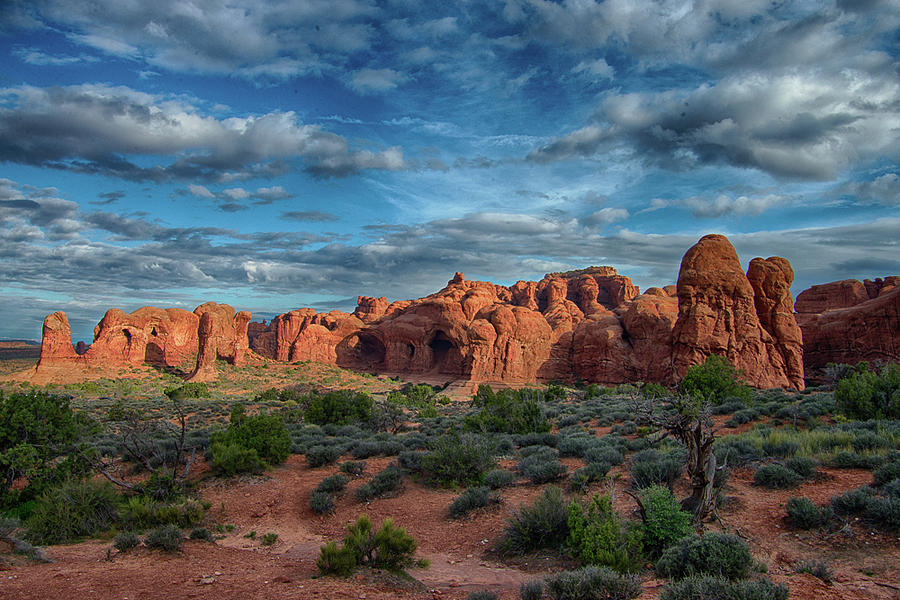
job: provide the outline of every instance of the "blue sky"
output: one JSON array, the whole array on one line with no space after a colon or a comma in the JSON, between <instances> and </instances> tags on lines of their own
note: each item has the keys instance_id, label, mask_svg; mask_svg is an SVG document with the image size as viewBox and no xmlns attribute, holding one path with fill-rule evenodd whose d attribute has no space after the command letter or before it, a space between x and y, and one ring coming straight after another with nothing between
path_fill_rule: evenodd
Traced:
<instances>
[{"instance_id":1,"label":"blue sky","mask_svg":"<svg viewBox=\"0 0 900 600\"><path fill-rule=\"evenodd\" d=\"M745 265L755 256L783 255L795 265L795 294L817 282L900 274L900 5L899 1L625 0L520 0L438 3L353 0L251 1L8 0L0 5L0 215L0 337L39 338L42 316L59 309L68 312L76 339L91 339L91 329L109 307L178 306L190 309L212 299L267 317L301 306L350 310L359 294L401 299L423 296L442 287L455 271L504 284L589 265L613 265L643 288L674 283L683 252L710 231L729 235Z\"/></svg>"}]
</instances>

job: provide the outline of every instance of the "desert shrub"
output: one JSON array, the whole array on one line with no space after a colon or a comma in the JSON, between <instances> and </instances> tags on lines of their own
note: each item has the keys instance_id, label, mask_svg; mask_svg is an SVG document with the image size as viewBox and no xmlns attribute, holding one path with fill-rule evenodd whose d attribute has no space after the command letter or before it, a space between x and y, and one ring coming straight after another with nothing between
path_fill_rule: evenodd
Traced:
<instances>
[{"instance_id":1,"label":"desert shrub","mask_svg":"<svg viewBox=\"0 0 900 600\"><path fill-rule=\"evenodd\" d=\"M789 589L781 583L777 585L765 578L750 580L731 581L725 578L710 576L691 576L675 582L671 582L664 587L660 595L660 600L787 600Z\"/></svg>"},{"instance_id":2,"label":"desert shrub","mask_svg":"<svg viewBox=\"0 0 900 600\"><path fill-rule=\"evenodd\" d=\"M341 463L339 467L340 471L349 475L358 476L362 474L365 470L367 465L366 461L346 461Z\"/></svg>"},{"instance_id":3,"label":"desert shrub","mask_svg":"<svg viewBox=\"0 0 900 600\"><path fill-rule=\"evenodd\" d=\"M640 489L655 485L671 486L683 471L685 462L685 452L679 448L666 452L662 452L655 449L647 449L635 453L631 470L633 484L635 488Z\"/></svg>"},{"instance_id":4,"label":"desert shrub","mask_svg":"<svg viewBox=\"0 0 900 600\"><path fill-rule=\"evenodd\" d=\"M39 496L27 521L27 538L38 545L63 543L87 536L93 536L108 529L114 522L118 515L118 498L112 487L106 483L69 480L48 489Z\"/></svg>"},{"instance_id":5,"label":"desert shrub","mask_svg":"<svg viewBox=\"0 0 900 600\"><path fill-rule=\"evenodd\" d=\"M123 532L116 535L113 542L115 549L121 552L127 551L136 547L140 544L140 539L134 532Z\"/></svg>"},{"instance_id":6,"label":"desert shrub","mask_svg":"<svg viewBox=\"0 0 900 600\"><path fill-rule=\"evenodd\" d=\"M833 575L829 566L826 562L816 559L812 560L805 560L798 562L795 566L795 570L799 573L808 573L818 578L826 583L831 583Z\"/></svg>"},{"instance_id":7,"label":"desert shrub","mask_svg":"<svg viewBox=\"0 0 900 600\"><path fill-rule=\"evenodd\" d=\"M561 548L569 533L568 512L562 492L558 487L549 486L533 504L520 507L509 519L499 542L498 547L501 552L508 555L524 554L535 550L547 548L556 549Z\"/></svg>"},{"instance_id":8,"label":"desert shrub","mask_svg":"<svg viewBox=\"0 0 900 600\"><path fill-rule=\"evenodd\" d=\"M400 453L397 458L397 462L400 467L410 472L415 473L423 471L423 458L428 454L424 451L418 450L407 450Z\"/></svg>"},{"instance_id":9,"label":"desert shrub","mask_svg":"<svg viewBox=\"0 0 900 600\"><path fill-rule=\"evenodd\" d=\"M848 376L838 381L834 395L837 411L853 419L900 419L900 366L891 363L883 367L879 373L870 369L868 363L860 362Z\"/></svg>"},{"instance_id":10,"label":"desert shrub","mask_svg":"<svg viewBox=\"0 0 900 600\"><path fill-rule=\"evenodd\" d=\"M316 562L317 567L321 573L328 575L334 575L346 577L350 575L357 568L357 562L356 557L352 549L346 546L339 547L335 541L328 541L320 550L320 554Z\"/></svg>"},{"instance_id":11,"label":"desert shrub","mask_svg":"<svg viewBox=\"0 0 900 600\"><path fill-rule=\"evenodd\" d=\"M278 537L278 533L270 532L263 535L260 541L261 545L266 546L270 546L276 544Z\"/></svg>"},{"instance_id":12,"label":"desert shrub","mask_svg":"<svg viewBox=\"0 0 900 600\"><path fill-rule=\"evenodd\" d=\"M669 395L668 389L664 386L660 384L650 382L652 383L643 383L640 387L640 393L644 398L651 399L658 399Z\"/></svg>"},{"instance_id":13,"label":"desert shrub","mask_svg":"<svg viewBox=\"0 0 900 600\"><path fill-rule=\"evenodd\" d=\"M340 446L332 445L315 445L306 450L306 460L309 466L313 468L321 467L335 462L341 455L343 450Z\"/></svg>"},{"instance_id":14,"label":"desert shrub","mask_svg":"<svg viewBox=\"0 0 900 600\"><path fill-rule=\"evenodd\" d=\"M657 556L667 548L680 539L692 533L690 514L682 510L680 505L670 490L664 486L654 485L641 490L640 497L643 513L643 544L651 556Z\"/></svg>"},{"instance_id":15,"label":"desert shrub","mask_svg":"<svg viewBox=\"0 0 900 600\"><path fill-rule=\"evenodd\" d=\"M464 418L463 426L466 431L485 433L512 433L523 434L533 432L540 433L549 432L551 425L545 414L544 400L545 394L539 390L525 388L518 390L504 389L495 393L488 385L480 385L472 401L472 405L475 411Z\"/></svg>"},{"instance_id":16,"label":"desert shrub","mask_svg":"<svg viewBox=\"0 0 900 600\"><path fill-rule=\"evenodd\" d=\"M174 552L181 548L183 541L182 533L178 526L173 524L159 526L151 530L145 537L145 543L148 547L160 549L169 552Z\"/></svg>"},{"instance_id":17,"label":"desert shrub","mask_svg":"<svg viewBox=\"0 0 900 600\"><path fill-rule=\"evenodd\" d=\"M567 470L565 466L561 464L556 456L556 452L542 445L540 448L549 450L549 452L538 452L531 454L518 463L517 469L522 475L526 477L534 484L541 484L550 482L558 479L562 477L566 474Z\"/></svg>"},{"instance_id":18,"label":"desert shrub","mask_svg":"<svg viewBox=\"0 0 900 600\"><path fill-rule=\"evenodd\" d=\"M335 501L333 497L330 493L322 491L314 491L310 497L310 506L314 513L321 515L333 513L336 507Z\"/></svg>"},{"instance_id":19,"label":"desert shrub","mask_svg":"<svg viewBox=\"0 0 900 600\"><path fill-rule=\"evenodd\" d=\"M210 438L211 445L218 443L228 446L238 445L246 449L255 449L259 460L271 465L280 464L289 456L291 448L291 438L283 419L276 415L260 415L246 416L243 405L237 404L232 409L228 430L213 433Z\"/></svg>"},{"instance_id":20,"label":"desert shrub","mask_svg":"<svg viewBox=\"0 0 900 600\"><path fill-rule=\"evenodd\" d=\"M499 498L486 486L469 487L452 502L449 508L449 513L452 518L459 518L464 516L473 510L487 506L492 503L498 502Z\"/></svg>"},{"instance_id":21,"label":"desert shrub","mask_svg":"<svg viewBox=\"0 0 900 600\"><path fill-rule=\"evenodd\" d=\"M825 524L831 516L832 510L827 507L821 508L807 498L803 497L791 497L787 502L785 506L789 521L795 526L802 529L810 529Z\"/></svg>"},{"instance_id":22,"label":"desert shrub","mask_svg":"<svg viewBox=\"0 0 900 600\"><path fill-rule=\"evenodd\" d=\"M642 547L640 528L628 523L613 510L611 498L607 495L594 497L584 506L576 502L569 504L567 521L569 530L567 544L573 556L583 563L595 565L607 566L618 572L634 572L640 568Z\"/></svg>"},{"instance_id":23,"label":"desert shrub","mask_svg":"<svg viewBox=\"0 0 900 600\"><path fill-rule=\"evenodd\" d=\"M604 463L590 463L587 465L577 469L572 473L569 484L569 490L576 492L583 492L592 483L603 479L609 471L609 465Z\"/></svg>"},{"instance_id":24,"label":"desert shrub","mask_svg":"<svg viewBox=\"0 0 900 600\"><path fill-rule=\"evenodd\" d=\"M873 484L876 486L880 486L900 477L900 460L895 461L884 464L873 471Z\"/></svg>"},{"instance_id":25,"label":"desert shrub","mask_svg":"<svg viewBox=\"0 0 900 600\"><path fill-rule=\"evenodd\" d=\"M548 595L554 600L628 600L638 597L642 590L639 576L619 573L606 567L587 566L577 570L561 572L550 576L546 580L546 587Z\"/></svg>"},{"instance_id":26,"label":"desert shrub","mask_svg":"<svg viewBox=\"0 0 900 600\"><path fill-rule=\"evenodd\" d=\"M889 530L895 530L900 529L900 497L894 496L879 496L868 499L866 510L866 517L880 527Z\"/></svg>"},{"instance_id":27,"label":"desert shrub","mask_svg":"<svg viewBox=\"0 0 900 600\"><path fill-rule=\"evenodd\" d=\"M796 487L804 478L792 470L780 465L772 464L760 467L754 474L754 485L772 489L786 489Z\"/></svg>"},{"instance_id":28,"label":"desert shrub","mask_svg":"<svg viewBox=\"0 0 900 600\"><path fill-rule=\"evenodd\" d=\"M183 527L190 527L202 521L207 506L202 502L192 499L172 503L162 502L155 502L145 497L133 496L128 498L121 507L119 518L120 523L130 528L143 529L158 525L173 524Z\"/></svg>"},{"instance_id":29,"label":"desert shrub","mask_svg":"<svg viewBox=\"0 0 900 600\"><path fill-rule=\"evenodd\" d=\"M586 450L583 456L584 460L589 463L604 463L612 466L620 464L624 461L624 455L620 450L607 444L602 445L596 445L591 447Z\"/></svg>"},{"instance_id":30,"label":"desert shrub","mask_svg":"<svg viewBox=\"0 0 900 600\"><path fill-rule=\"evenodd\" d=\"M790 458L785 461L785 467L793 471L799 475L804 479L815 477L817 462L807 457L796 456Z\"/></svg>"},{"instance_id":31,"label":"desert shrub","mask_svg":"<svg viewBox=\"0 0 900 600\"><path fill-rule=\"evenodd\" d=\"M655 565L656 573L662 577L672 579L680 579L697 575L710 575L723 577L727 579L739 579L747 576L752 562L752 557L746 544L735 535L709 532L702 536L694 536L683 538L664 552Z\"/></svg>"},{"instance_id":32,"label":"desert shrub","mask_svg":"<svg viewBox=\"0 0 900 600\"><path fill-rule=\"evenodd\" d=\"M264 465L260 459L256 450L252 448L247 448L238 444L229 444L217 442L211 445L212 466L220 473L226 476L232 476L238 473L257 473L263 471Z\"/></svg>"},{"instance_id":33,"label":"desert shrub","mask_svg":"<svg viewBox=\"0 0 900 600\"><path fill-rule=\"evenodd\" d=\"M540 445L552 447L556 447L560 438L556 434L548 433L527 433L525 434L517 435L513 436L515 444L522 448L530 446L538 446Z\"/></svg>"},{"instance_id":34,"label":"desert shrub","mask_svg":"<svg viewBox=\"0 0 900 600\"><path fill-rule=\"evenodd\" d=\"M579 435L570 435L559 438L557 448L560 456L567 457L581 457L585 452L596 440L594 437L581 434Z\"/></svg>"},{"instance_id":35,"label":"desert shrub","mask_svg":"<svg viewBox=\"0 0 900 600\"><path fill-rule=\"evenodd\" d=\"M469 593L466 598L466 600L499 600L499 596L494 592L486 590L478 590Z\"/></svg>"},{"instance_id":36,"label":"desert shrub","mask_svg":"<svg viewBox=\"0 0 900 600\"><path fill-rule=\"evenodd\" d=\"M422 458L422 468L426 473L429 480L440 485L460 485L475 484L479 482L484 472L495 465L491 446L487 439L482 436L471 434L462 435L449 435L439 438L433 449Z\"/></svg>"},{"instance_id":37,"label":"desert shrub","mask_svg":"<svg viewBox=\"0 0 900 600\"><path fill-rule=\"evenodd\" d=\"M884 460L883 456L868 454L862 454L845 450L837 452L832 458L831 464L838 468L849 468L874 469L883 464Z\"/></svg>"},{"instance_id":38,"label":"desert shrub","mask_svg":"<svg viewBox=\"0 0 900 600\"><path fill-rule=\"evenodd\" d=\"M343 491L350 479L347 475L338 473L325 478L319 483L315 489L315 491L319 492L334 493Z\"/></svg>"},{"instance_id":39,"label":"desert shrub","mask_svg":"<svg viewBox=\"0 0 900 600\"><path fill-rule=\"evenodd\" d=\"M541 600L544 593L544 584L542 580L538 579L533 579L522 583L520 586L520 592L519 596L520 600Z\"/></svg>"},{"instance_id":40,"label":"desert shrub","mask_svg":"<svg viewBox=\"0 0 900 600\"><path fill-rule=\"evenodd\" d=\"M188 399L207 398L211 395L207 384L203 382L189 382L179 386L167 387L163 393L171 399L183 400Z\"/></svg>"},{"instance_id":41,"label":"desert shrub","mask_svg":"<svg viewBox=\"0 0 900 600\"><path fill-rule=\"evenodd\" d=\"M864 513L868 504L869 499L875 496L875 491L867 485L862 487L848 491L831 499L831 506L834 512L843 515L851 515Z\"/></svg>"},{"instance_id":42,"label":"desert shrub","mask_svg":"<svg viewBox=\"0 0 900 600\"><path fill-rule=\"evenodd\" d=\"M192 529L189 534L188 538L194 540L200 540L210 542L214 542L215 540L213 533L208 529L204 527Z\"/></svg>"},{"instance_id":43,"label":"desert shrub","mask_svg":"<svg viewBox=\"0 0 900 600\"><path fill-rule=\"evenodd\" d=\"M483 478L483 484L489 488L494 490L509 486L516 482L518 478L515 473L502 469L493 469L485 474Z\"/></svg>"},{"instance_id":44,"label":"desert shrub","mask_svg":"<svg viewBox=\"0 0 900 600\"><path fill-rule=\"evenodd\" d=\"M404 474L402 470L396 467L390 465L376 474L368 483L356 489L355 496L358 501L367 502L379 497L383 496L399 488L402 483Z\"/></svg>"},{"instance_id":45,"label":"desert shrub","mask_svg":"<svg viewBox=\"0 0 900 600\"><path fill-rule=\"evenodd\" d=\"M679 384L679 391L683 394L709 402L714 405L718 405L729 399L739 399L747 403L752 399L752 389L740 382L740 372L724 357L716 355L710 355L703 364L690 367Z\"/></svg>"},{"instance_id":46,"label":"desert shrub","mask_svg":"<svg viewBox=\"0 0 900 600\"><path fill-rule=\"evenodd\" d=\"M336 390L320 394L313 393L306 397L304 404L306 405L305 418L307 422L323 425L329 424L344 425L369 423L375 404L373 398L367 393L348 390Z\"/></svg>"}]
</instances>

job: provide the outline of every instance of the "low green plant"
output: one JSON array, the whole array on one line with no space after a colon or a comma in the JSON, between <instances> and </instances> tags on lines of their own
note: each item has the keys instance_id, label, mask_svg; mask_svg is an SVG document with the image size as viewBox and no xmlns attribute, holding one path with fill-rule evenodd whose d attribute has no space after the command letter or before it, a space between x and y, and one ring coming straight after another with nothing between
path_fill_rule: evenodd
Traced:
<instances>
[{"instance_id":1,"label":"low green plant","mask_svg":"<svg viewBox=\"0 0 900 600\"><path fill-rule=\"evenodd\" d=\"M765 578L733 581L726 578L711 576L691 576L677 581L668 583L663 589L660 595L660 600L787 600L789 591L786 585L781 584L777 585Z\"/></svg>"},{"instance_id":2,"label":"low green plant","mask_svg":"<svg viewBox=\"0 0 900 600\"><path fill-rule=\"evenodd\" d=\"M334 513L336 505L334 498L330 493L322 491L314 491L310 497L310 506L314 513L321 515Z\"/></svg>"},{"instance_id":3,"label":"low green plant","mask_svg":"<svg viewBox=\"0 0 900 600\"><path fill-rule=\"evenodd\" d=\"M282 416L262 414L247 416L243 404L237 404L232 408L228 430L213 433L210 438L211 445L219 443L229 446L238 446L256 451L258 459L270 465L281 464L290 455L291 445L291 438Z\"/></svg>"},{"instance_id":4,"label":"low green plant","mask_svg":"<svg viewBox=\"0 0 900 600\"><path fill-rule=\"evenodd\" d=\"M802 476L794 471L778 464L773 464L760 467L754 474L754 485L772 489L787 489L795 487L803 480Z\"/></svg>"},{"instance_id":5,"label":"low green plant","mask_svg":"<svg viewBox=\"0 0 900 600\"><path fill-rule=\"evenodd\" d=\"M84 537L96 535L110 528L118 517L118 498L112 487L106 483L98 483L88 480L81 481L69 480L48 489L38 498L30 515L27 520L27 539L39 545L64 543Z\"/></svg>"},{"instance_id":6,"label":"low green plant","mask_svg":"<svg viewBox=\"0 0 900 600\"><path fill-rule=\"evenodd\" d=\"M808 573L818 578L826 583L831 583L833 576L832 571L827 563L818 559L814 559L810 560L805 560L798 562L795 566L795 570L799 573Z\"/></svg>"},{"instance_id":7,"label":"low green plant","mask_svg":"<svg viewBox=\"0 0 900 600\"><path fill-rule=\"evenodd\" d=\"M718 576L730 579L740 579L748 576L752 558L749 549L745 543L735 535L712 532L708 532L702 536L695 535L681 539L663 553L655 565L656 572L659 576L671 579L681 579L697 575L707 575Z\"/></svg>"},{"instance_id":8,"label":"low green plant","mask_svg":"<svg viewBox=\"0 0 900 600\"><path fill-rule=\"evenodd\" d=\"M145 538L145 544L149 547L163 550L167 552L174 552L180 550L183 542L183 536L179 527L173 524L162 525L155 528L148 532Z\"/></svg>"},{"instance_id":9,"label":"low green plant","mask_svg":"<svg viewBox=\"0 0 900 600\"><path fill-rule=\"evenodd\" d=\"M491 489L498 489L512 485L518 478L516 474L510 471L499 469L493 469L485 474L483 478L483 484Z\"/></svg>"},{"instance_id":10,"label":"low green plant","mask_svg":"<svg viewBox=\"0 0 900 600\"><path fill-rule=\"evenodd\" d=\"M401 486L404 476L403 471L395 466L390 465L376 474L368 483L356 489L355 496L358 501L367 502L396 490Z\"/></svg>"},{"instance_id":11,"label":"low green plant","mask_svg":"<svg viewBox=\"0 0 900 600\"><path fill-rule=\"evenodd\" d=\"M308 465L312 468L318 468L335 462L340 457L343 452L341 447L334 445L315 445L307 449L305 454Z\"/></svg>"},{"instance_id":12,"label":"low green plant","mask_svg":"<svg viewBox=\"0 0 900 600\"><path fill-rule=\"evenodd\" d=\"M357 566L368 566L396 571L414 565L414 555L417 545L416 541L402 528L395 525L392 519L386 518L379 529L375 530L369 517L364 514L358 517L355 523L347 526L347 533L340 548L333 542L327 543L321 550L317 565L323 574L349 575Z\"/></svg>"},{"instance_id":13,"label":"low green plant","mask_svg":"<svg viewBox=\"0 0 900 600\"><path fill-rule=\"evenodd\" d=\"M801 529L811 529L825 524L832 515L832 509L828 507L821 508L806 497L791 497L787 502L785 506L789 521L795 526Z\"/></svg>"},{"instance_id":14,"label":"low green plant","mask_svg":"<svg viewBox=\"0 0 900 600\"><path fill-rule=\"evenodd\" d=\"M752 397L752 389L740 382L741 372L733 366L727 358L716 355L711 355L701 364L690 367L679 384L679 390L682 394L707 401L714 405L721 404L727 400L733 398L741 399L746 404Z\"/></svg>"},{"instance_id":15,"label":"low green plant","mask_svg":"<svg viewBox=\"0 0 900 600\"><path fill-rule=\"evenodd\" d=\"M320 554L316 562L317 567L322 574L347 577L353 573L357 566L357 562L356 557L352 549L346 546L338 546L337 542L333 541L328 541L320 550Z\"/></svg>"},{"instance_id":16,"label":"low green plant","mask_svg":"<svg viewBox=\"0 0 900 600\"><path fill-rule=\"evenodd\" d=\"M332 424L339 425L364 424L370 421L375 405L374 399L368 393L349 390L335 390L322 394L312 393L301 402L306 405L305 418L307 422L321 425Z\"/></svg>"},{"instance_id":17,"label":"low green plant","mask_svg":"<svg viewBox=\"0 0 900 600\"><path fill-rule=\"evenodd\" d=\"M472 405L475 411L464 418L464 430L485 434L490 433L516 433L521 434L550 432L551 426L546 416L544 403L545 393L539 390L526 388L518 390L506 389L495 392L487 385L481 384L473 398Z\"/></svg>"},{"instance_id":18,"label":"low green plant","mask_svg":"<svg viewBox=\"0 0 900 600\"><path fill-rule=\"evenodd\" d=\"M200 540L210 542L214 542L215 538L212 532L208 528L203 527L192 529L188 536L189 539L196 540Z\"/></svg>"},{"instance_id":19,"label":"low green plant","mask_svg":"<svg viewBox=\"0 0 900 600\"><path fill-rule=\"evenodd\" d=\"M666 486L654 485L641 490L639 497L642 509L643 525L643 546L651 557L658 556L666 549L676 542L692 533L691 522L691 515L683 510L671 491Z\"/></svg>"},{"instance_id":20,"label":"low green plant","mask_svg":"<svg viewBox=\"0 0 900 600\"><path fill-rule=\"evenodd\" d=\"M636 571L642 566L642 552L641 529L621 517L613 510L611 498L607 495L593 497L584 505L574 501L569 505L567 521L569 532L567 543L570 553L584 564L606 566L623 573Z\"/></svg>"},{"instance_id":21,"label":"low green plant","mask_svg":"<svg viewBox=\"0 0 900 600\"><path fill-rule=\"evenodd\" d=\"M555 486L548 486L533 504L520 507L509 519L497 547L503 554L510 555L524 554L539 549L561 549L569 533L568 516L568 509L561 489Z\"/></svg>"},{"instance_id":22,"label":"low green plant","mask_svg":"<svg viewBox=\"0 0 900 600\"><path fill-rule=\"evenodd\" d=\"M639 577L635 575L623 574L606 567L587 566L573 571L566 571L552 575L546 579L546 586L547 594L554 600L629 600L641 595L642 589Z\"/></svg>"},{"instance_id":23,"label":"low green plant","mask_svg":"<svg viewBox=\"0 0 900 600\"><path fill-rule=\"evenodd\" d=\"M256 450L252 448L247 448L239 444L231 443L216 442L211 445L212 467L224 476L231 476L241 473L260 473L264 468L264 464L260 459Z\"/></svg>"},{"instance_id":24,"label":"low green plant","mask_svg":"<svg viewBox=\"0 0 900 600\"><path fill-rule=\"evenodd\" d=\"M879 373L871 370L868 363L860 362L849 375L839 380L834 394L836 405L836 410L853 419L900 419L900 366L894 363L886 364Z\"/></svg>"},{"instance_id":25,"label":"low green plant","mask_svg":"<svg viewBox=\"0 0 900 600\"><path fill-rule=\"evenodd\" d=\"M639 489L655 485L671 486L684 470L685 460L685 452L679 448L664 452L652 448L636 452L633 457L633 464L631 469L632 481L635 488Z\"/></svg>"},{"instance_id":26,"label":"low green plant","mask_svg":"<svg viewBox=\"0 0 900 600\"><path fill-rule=\"evenodd\" d=\"M422 468L431 482L445 486L478 484L484 472L495 465L491 445L485 437L473 434L441 436L430 451L422 457Z\"/></svg>"},{"instance_id":27,"label":"low green plant","mask_svg":"<svg viewBox=\"0 0 900 600\"><path fill-rule=\"evenodd\" d=\"M533 579L522 583L520 586L520 592L519 596L520 600L541 600L544 594L544 582L539 579Z\"/></svg>"},{"instance_id":28,"label":"low green plant","mask_svg":"<svg viewBox=\"0 0 900 600\"><path fill-rule=\"evenodd\" d=\"M135 533L128 531L130 532L122 532L116 535L113 542L113 546L120 552L125 552L136 547L140 544L140 539Z\"/></svg>"},{"instance_id":29,"label":"low green plant","mask_svg":"<svg viewBox=\"0 0 900 600\"><path fill-rule=\"evenodd\" d=\"M261 538L260 543L264 546L269 546L273 545L277 542L278 538L278 534L273 532L265 533Z\"/></svg>"},{"instance_id":30,"label":"low green plant","mask_svg":"<svg viewBox=\"0 0 900 600\"><path fill-rule=\"evenodd\" d=\"M499 502L499 498L486 486L478 486L468 488L450 504L449 511L451 518L460 518L466 515L475 509L485 507L493 503Z\"/></svg>"},{"instance_id":31,"label":"low green plant","mask_svg":"<svg viewBox=\"0 0 900 600\"><path fill-rule=\"evenodd\" d=\"M366 461L346 461L341 463L339 467L340 471L349 475L358 476L362 474L365 470L367 465Z\"/></svg>"},{"instance_id":32,"label":"low green plant","mask_svg":"<svg viewBox=\"0 0 900 600\"><path fill-rule=\"evenodd\" d=\"M316 492L336 493L344 490L350 479L347 475L338 473L325 478L319 483L315 489Z\"/></svg>"},{"instance_id":33,"label":"low green plant","mask_svg":"<svg viewBox=\"0 0 900 600\"><path fill-rule=\"evenodd\" d=\"M467 595L466 600L499 600L499 596L494 592L486 590L478 590L471 592Z\"/></svg>"}]
</instances>

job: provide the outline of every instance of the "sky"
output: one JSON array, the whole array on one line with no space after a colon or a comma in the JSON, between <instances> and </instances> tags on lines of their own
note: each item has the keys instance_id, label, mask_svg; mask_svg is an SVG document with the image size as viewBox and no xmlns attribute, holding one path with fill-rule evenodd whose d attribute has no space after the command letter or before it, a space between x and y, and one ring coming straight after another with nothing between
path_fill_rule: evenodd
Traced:
<instances>
[{"instance_id":1,"label":"sky","mask_svg":"<svg viewBox=\"0 0 900 600\"><path fill-rule=\"evenodd\" d=\"M93 327L109 307L130 311L146 305L192 309L207 300L223 301L263 319L299 307L352 310L359 294L408 300L441 289L455 272L501 284L540 279L545 273L611 264L642 288L675 282L683 253L707 232L727 234L745 266L756 256L784 256L795 269L794 295L816 283L900 274L900 0L779 1L775 0L489 0L442 2L395 0L0 0L0 337L39 339L42 318L57 310L67 311L75 339L91 340Z\"/></svg>"}]
</instances>

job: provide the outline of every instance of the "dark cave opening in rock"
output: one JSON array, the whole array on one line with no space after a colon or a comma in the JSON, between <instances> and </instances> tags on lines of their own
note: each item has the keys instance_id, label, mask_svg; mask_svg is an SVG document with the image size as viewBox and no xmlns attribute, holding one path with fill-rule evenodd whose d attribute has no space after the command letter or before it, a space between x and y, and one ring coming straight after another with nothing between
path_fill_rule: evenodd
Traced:
<instances>
[{"instance_id":1,"label":"dark cave opening in rock","mask_svg":"<svg viewBox=\"0 0 900 600\"><path fill-rule=\"evenodd\" d=\"M377 369L383 367L386 354L386 350L384 344L379 337L371 333L363 331L348 339L345 348L338 348L338 359L341 366L363 369Z\"/></svg>"},{"instance_id":2,"label":"dark cave opening in rock","mask_svg":"<svg viewBox=\"0 0 900 600\"><path fill-rule=\"evenodd\" d=\"M460 370L459 360L460 360L459 352L456 346L443 331L438 330L434 335L428 345L432 352L433 360L433 368L440 373L458 374Z\"/></svg>"}]
</instances>

